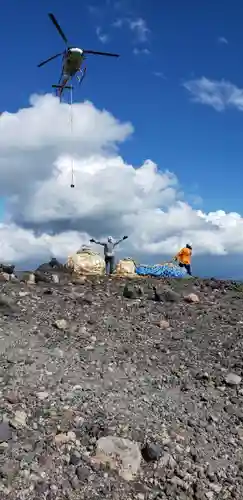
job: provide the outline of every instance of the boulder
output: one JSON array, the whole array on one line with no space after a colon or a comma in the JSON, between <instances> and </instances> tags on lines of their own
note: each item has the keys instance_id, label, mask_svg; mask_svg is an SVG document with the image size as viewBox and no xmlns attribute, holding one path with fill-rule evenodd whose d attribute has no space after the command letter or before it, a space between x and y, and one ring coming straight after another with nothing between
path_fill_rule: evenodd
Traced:
<instances>
[{"instance_id":1,"label":"boulder","mask_svg":"<svg viewBox=\"0 0 243 500\"><path fill-rule=\"evenodd\" d=\"M13 274L15 269L15 265L5 264L0 264L0 272L3 273L7 273L5 274L11 275Z\"/></svg>"},{"instance_id":2,"label":"boulder","mask_svg":"<svg viewBox=\"0 0 243 500\"><path fill-rule=\"evenodd\" d=\"M52 258L48 263L44 263L39 266L34 272L36 281L37 283L40 282L49 283L53 281L53 276L55 276L54 281L55 282L60 282L60 280L59 276L65 274L63 273L67 274L68 271L64 265L59 262L56 258Z\"/></svg>"}]
</instances>

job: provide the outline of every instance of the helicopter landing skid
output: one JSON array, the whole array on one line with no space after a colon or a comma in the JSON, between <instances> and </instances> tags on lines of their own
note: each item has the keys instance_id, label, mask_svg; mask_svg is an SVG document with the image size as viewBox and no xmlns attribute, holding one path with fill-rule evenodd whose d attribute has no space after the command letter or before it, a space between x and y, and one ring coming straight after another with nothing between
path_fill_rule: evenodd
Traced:
<instances>
[{"instance_id":1,"label":"helicopter landing skid","mask_svg":"<svg viewBox=\"0 0 243 500\"><path fill-rule=\"evenodd\" d=\"M81 76L77 75L77 79L79 83L80 84L81 84L86 74L86 68L83 69L79 71L80 75Z\"/></svg>"}]
</instances>

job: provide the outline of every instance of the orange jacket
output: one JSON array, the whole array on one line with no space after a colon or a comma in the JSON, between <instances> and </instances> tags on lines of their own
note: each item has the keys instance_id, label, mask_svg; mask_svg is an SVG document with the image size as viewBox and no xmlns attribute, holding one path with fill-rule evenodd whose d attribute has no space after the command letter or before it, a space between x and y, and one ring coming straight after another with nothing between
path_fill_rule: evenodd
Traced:
<instances>
[{"instance_id":1,"label":"orange jacket","mask_svg":"<svg viewBox=\"0 0 243 500\"><path fill-rule=\"evenodd\" d=\"M191 262L191 260L192 250L186 247L185 247L181 249L176 256L176 258L180 263L185 264L190 264Z\"/></svg>"}]
</instances>

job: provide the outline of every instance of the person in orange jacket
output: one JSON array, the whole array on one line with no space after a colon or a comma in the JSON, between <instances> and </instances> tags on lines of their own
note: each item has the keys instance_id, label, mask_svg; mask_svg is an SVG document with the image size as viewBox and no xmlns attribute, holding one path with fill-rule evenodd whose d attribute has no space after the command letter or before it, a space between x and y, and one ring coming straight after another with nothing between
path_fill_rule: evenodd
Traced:
<instances>
[{"instance_id":1,"label":"person in orange jacket","mask_svg":"<svg viewBox=\"0 0 243 500\"><path fill-rule=\"evenodd\" d=\"M178 263L180 267L184 267L189 275L191 276L192 275L191 268L191 263L192 249L191 245L187 244L186 246L181 249L175 257L174 260L176 260Z\"/></svg>"}]
</instances>

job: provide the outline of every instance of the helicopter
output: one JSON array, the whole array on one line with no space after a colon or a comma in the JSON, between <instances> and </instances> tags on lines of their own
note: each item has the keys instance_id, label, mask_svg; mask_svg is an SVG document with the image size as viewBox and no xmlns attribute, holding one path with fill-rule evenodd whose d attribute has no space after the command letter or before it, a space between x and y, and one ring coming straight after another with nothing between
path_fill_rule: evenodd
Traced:
<instances>
[{"instance_id":1,"label":"helicopter","mask_svg":"<svg viewBox=\"0 0 243 500\"><path fill-rule=\"evenodd\" d=\"M72 86L67 84L74 78L75 74L80 84L82 82L85 76L87 69L84 65L84 61L87 60L85 56L90 54L95 55L107 56L114 57L119 57L119 54L90 50L83 49L69 46L68 40L61 28L55 17L52 13L48 13L49 17L52 22L56 28L63 40L66 46L65 50L41 62L37 67L41 67L51 61L61 56L62 56L62 69L59 81L57 85L52 85L52 87L57 89L57 94L61 100L61 97L64 89L72 89Z\"/></svg>"}]
</instances>

